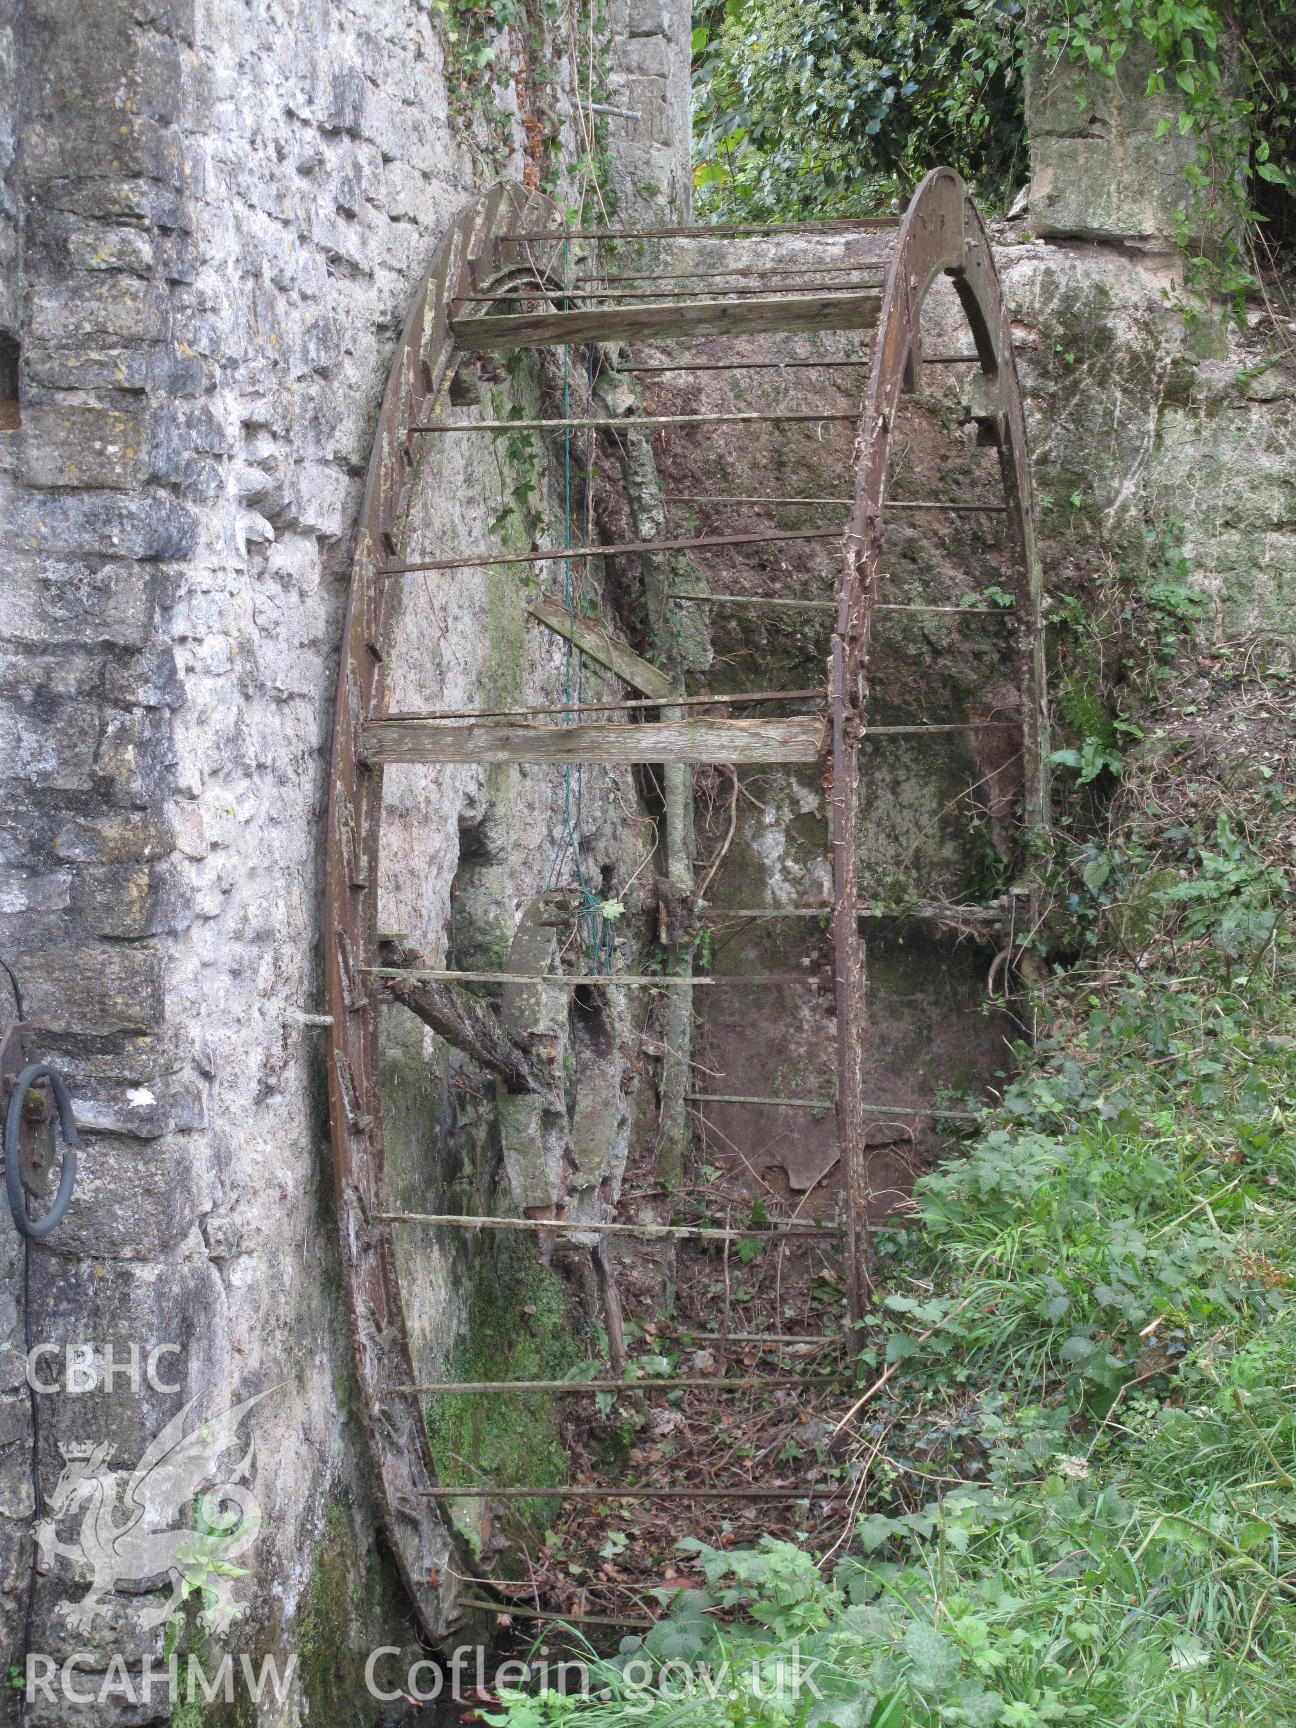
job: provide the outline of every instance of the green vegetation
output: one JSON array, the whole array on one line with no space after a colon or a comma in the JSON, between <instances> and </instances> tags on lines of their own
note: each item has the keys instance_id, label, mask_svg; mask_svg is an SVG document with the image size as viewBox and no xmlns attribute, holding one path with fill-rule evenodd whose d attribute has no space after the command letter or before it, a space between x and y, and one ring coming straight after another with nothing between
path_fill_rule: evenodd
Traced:
<instances>
[{"instance_id":1,"label":"green vegetation","mask_svg":"<svg viewBox=\"0 0 1296 1728\"><path fill-rule=\"evenodd\" d=\"M1296 180L1296 0L1199 0L1053 0L1040 8L1032 40L1020 0L906 0L894 7L852 4L850 0L703 0L694 17L695 179L699 209L720 218L765 219L862 214L904 198L925 170L938 162L959 167L991 209L1028 177L1022 89L1028 53L1047 65L1062 60L1100 79L1115 79L1123 61L1137 62L1150 94L1168 96L1177 111L1160 124L1196 141L1186 168L1181 238L1190 261L1189 285L1223 296L1237 318L1255 284L1255 266L1273 262L1272 228L1280 245L1289 241ZM1088 101L1080 79L1076 104Z\"/></svg>"},{"instance_id":2,"label":"green vegetation","mask_svg":"<svg viewBox=\"0 0 1296 1728\"><path fill-rule=\"evenodd\" d=\"M335 1501L326 1507L307 1592L293 1624L293 1644L312 1711L321 1712L336 1728L361 1728L367 1719L365 1709L352 1702L363 1694L363 1659L357 1648L355 1628L362 1623L366 1595L378 1596L380 1581L366 1577L358 1559L362 1553L347 1507Z\"/></svg>"},{"instance_id":3,"label":"green vegetation","mask_svg":"<svg viewBox=\"0 0 1296 1728\"><path fill-rule=\"evenodd\" d=\"M1134 53L1148 60L1148 93L1172 96L1179 109L1177 117L1160 122L1163 135L1175 129L1196 141L1195 157L1184 170L1187 189L1180 235L1191 263L1190 284L1225 296L1240 319L1257 261L1274 262L1263 229L1275 215L1290 227L1290 199L1296 191L1296 108L1296 3L1292 0L1233 0L1185 4L1178 0L1054 0L1045 11L1044 52L1051 58L1063 56L1103 77L1114 78L1122 60Z\"/></svg>"},{"instance_id":4,"label":"green vegetation","mask_svg":"<svg viewBox=\"0 0 1296 1728\"><path fill-rule=\"evenodd\" d=\"M553 196L566 195L569 213L607 216L615 205L601 105L606 102L612 31L603 0L432 0L431 11L439 22L445 50L450 116L457 134L475 155L484 173L493 177L507 170L519 142L525 157L528 183ZM574 159L560 117L564 95L570 103L578 145ZM561 93L557 85L566 72L570 88Z\"/></svg>"},{"instance_id":5,"label":"green vegetation","mask_svg":"<svg viewBox=\"0 0 1296 1728\"><path fill-rule=\"evenodd\" d=\"M1023 11L1013 0L906 0L896 8L862 7L847 0L709 0L694 13L696 185L703 208L752 219L867 213L911 187L937 161L956 165L984 188L1002 192L1026 173L1022 113Z\"/></svg>"},{"instance_id":6,"label":"green vegetation","mask_svg":"<svg viewBox=\"0 0 1296 1728\"><path fill-rule=\"evenodd\" d=\"M576 1341L567 1310L565 1288L557 1273L542 1264L533 1241L501 1233L500 1240L485 1247L479 1255L470 1289L468 1334L455 1355L450 1378L466 1380L524 1380L562 1378L585 1362L585 1352ZM561 1400L549 1394L529 1394L503 1399L468 1394L439 1397L426 1408L426 1426L439 1477L447 1483L479 1481L542 1487L565 1480L568 1467L559 1432ZM519 1503L518 1517L540 1524L554 1516L556 1502L538 1500Z\"/></svg>"},{"instance_id":7,"label":"green vegetation","mask_svg":"<svg viewBox=\"0 0 1296 1728\"><path fill-rule=\"evenodd\" d=\"M1188 654L1195 611L1181 592L1173 543L1156 542L1141 576L1113 575L1110 612L1151 648L1151 665L1127 676L1119 699L1138 708L1141 738L1125 730L1119 777L1110 767L1078 796L1067 788L1053 856L1041 864L1051 892L1049 977L1034 992L1039 1035L979 1136L919 1183L913 1208L881 1235L882 1292L862 1356L867 1383L892 1374L848 1424L849 1465L866 1484L837 1553L818 1557L774 1537L734 1552L684 1544L701 1563L704 1587L675 1594L656 1629L595 1666L593 1698L509 1697L496 1723L537 1728L578 1717L581 1728L721 1722L871 1728L1069 1723L1181 1728L1230 1723L1296 1724L1296 1124L1296 948L1287 922L1294 804L1253 729L1267 716L1266 742L1290 750L1291 674L1218 651ZM1096 683L1088 710L1094 729L1115 701ZM789 1684L797 1655L822 1695ZM1241 742L1225 747L1235 716L1249 716Z\"/></svg>"}]
</instances>

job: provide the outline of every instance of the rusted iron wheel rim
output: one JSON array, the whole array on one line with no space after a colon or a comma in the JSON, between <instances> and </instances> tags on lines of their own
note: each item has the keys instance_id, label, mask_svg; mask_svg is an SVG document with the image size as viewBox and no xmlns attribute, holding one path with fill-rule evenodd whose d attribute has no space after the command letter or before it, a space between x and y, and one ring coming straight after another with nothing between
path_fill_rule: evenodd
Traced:
<instances>
[{"instance_id":1,"label":"rusted iron wheel rim","mask_svg":"<svg viewBox=\"0 0 1296 1728\"><path fill-rule=\"evenodd\" d=\"M449 324L472 301L507 282L532 280L547 289L519 245L503 237L511 230L561 229L561 216L552 200L501 184L456 218L436 252L398 344L384 396L364 492L342 646L328 788L324 964L330 1129L342 1263L362 1409L391 1547L424 1629L433 1640L444 1640L460 1616L453 1581L454 1534L438 1502L420 1494L438 1482L418 1403L397 1390L415 1381L390 1225L376 1220L384 1205L385 1170L379 1082L379 1001L370 969L378 963L378 870L383 794L382 768L364 762L359 742L362 724L383 712L386 668L401 599L401 585L376 575L377 566L396 555L415 468L408 429L445 385L457 355Z\"/></svg>"},{"instance_id":2,"label":"rusted iron wheel rim","mask_svg":"<svg viewBox=\"0 0 1296 1728\"><path fill-rule=\"evenodd\" d=\"M1009 317L984 227L960 175L940 167L924 178L902 221L887 273L857 442L854 505L845 551L829 670L832 717L832 786L833 940L836 1007L838 1141L847 1196L853 1318L858 1319L870 1290L872 1273L865 1225L870 1204L862 1135L862 1056L866 991L865 958L859 934L858 838L859 748L867 727L869 657L884 534L891 433L902 394L919 388L922 362L919 319L930 288L941 273L951 279L968 322L983 378L983 433L997 446L1015 566L1016 644L1022 727L1023 825L1028 833L1044 823L1043 781L1044 684L1039 622L1042 579L1037 549L1023 410Z\"/></svg>"}]
</instances>

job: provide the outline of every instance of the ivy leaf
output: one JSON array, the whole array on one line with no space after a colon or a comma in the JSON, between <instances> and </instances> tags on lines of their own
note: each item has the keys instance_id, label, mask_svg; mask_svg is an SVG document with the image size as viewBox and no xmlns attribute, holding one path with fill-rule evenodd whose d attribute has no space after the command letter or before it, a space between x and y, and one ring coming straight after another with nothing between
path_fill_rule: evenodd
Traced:
<instances>
[{"instance_id":1,"label":"ivy leaf","mask_svg":"<svg viewBox=\"0 0 1296 1728\"><path fill-rule=\"evenodd\" d=\"M1084 864L1081 874L1086 886L1095 894L1101 889L1110 877L1112 866L1110 857L1104 854Z\"/></svg>"}]
</instances>

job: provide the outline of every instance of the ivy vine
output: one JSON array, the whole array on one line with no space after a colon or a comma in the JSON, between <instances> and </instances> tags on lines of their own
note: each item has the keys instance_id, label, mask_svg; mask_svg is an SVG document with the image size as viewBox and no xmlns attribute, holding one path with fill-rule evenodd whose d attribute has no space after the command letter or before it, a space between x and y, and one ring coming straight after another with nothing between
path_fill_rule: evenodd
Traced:
<instances>
[{"instance_id":1,"label":"ivy vine","mask_svg":"<svg viewBox=\"0 0 1296 1728\"><path fill-rule=\"evenodd\" d=\"M479 156L489 176L505 171L520 142L525 162L521 172L525 185L566 200L576 217L591 197L605 218L612 198L607 153L606 124L601 118L610 70L611 35L605 0L431 0L444 45L449 111L453 128ZM568 101L561 100L560 80L569 82ZM569 123L574 136L563 137Z\"/></svg>"},{"instance_id":2,"label":"ivy vine","mask_svg":"<svg viewBox=\"0 0 1296 1728\"><path fill-rule=\"evenodd\" d=\"M1113 80L1130 51L1141 46L1150 61L1146 93L1171 99L1178 112L1159 121L1156 135L1164 137L1174 130L1196 142L1195 156L1184 167L1187 195L1179 216L1179 240L1188 261L1189 286L1223 298L1232 316L1240 323L1259 270L1277 263L1296 231L1296 159L1292 156L1296 135L1296 0L1079 0L1052 0L1043 31L1043 51Z\"/></svg>"}]
</instances>

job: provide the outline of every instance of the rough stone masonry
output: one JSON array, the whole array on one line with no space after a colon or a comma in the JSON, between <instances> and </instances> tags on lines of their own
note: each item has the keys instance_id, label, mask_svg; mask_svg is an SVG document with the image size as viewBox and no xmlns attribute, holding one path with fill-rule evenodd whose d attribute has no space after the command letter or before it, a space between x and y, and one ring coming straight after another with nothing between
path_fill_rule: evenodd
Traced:
<instances>
[{"instance_id":1,"label":"rough stone masonry","mask_svg":"<svg viewBox=\"0 0 1296 1728\"><path fill-rule=\"evenodd\" d=\"M519 99L507 89L486 121L470 112L437 6L387 0L8 0L0 9L0 389L0 484L4 492L3 825L0 952L15 965L42 1051L69 1075L84 1136L78 1193L53 1250L31 1250L29 1299L36 1337L59 1347L41 1372L55 1386L68 1359L93 1389L39 1395L39 1478L48 1501L67 1462L96 1458L110 1488L126 1481L152 1438L183 1407L213 1414L259 1393L255 1482L265 1521L241 1588L251 1648L299 1655L299 1677L260 1719L287 1722L364 1694L338 1647L390 1639L402 1616L377 1545L337 1284L321 1071L308 1016L318 1007L320 863L326 750L353 526L381 388L414 285L447 217L496 174L536 171ZM156 1598L125 1594L87 1631L62 1616L89 1583L47 1555L27 1625L33 1501L29 1401L23 1366L23 1255L6 1220L0 1239L0 1663L82 1649L89 1670L162 1652L162 1629L143 1624ZM634 0L611 52L616 168L633 206L677 212L687 195L687 8ZM550 70L555 140L545 167L569 195L582 140L573 110L571 64L559 39ZM80 1705L36 1701L26 1721L164 1721L169 1706ZM178 1346L153 1379L105 1372L158 1343ZM18 1695L2 1687L0 1723L18 1719Z\"/></svg>"},{"instance_id":2,"label":"rough stone masonry","mask_svg":"<svg viewBox=\"0 0 1296 1728\"><path fill-rule=\"evenodd\" d=\"M260 1722L343 1721L364 1692L347 1652L392 1639L401 1609L376 1538L336 1283L320 1070L306 1016L318 1006L320 852L326 740L359 483L394 337L441 223L493 172L533 168L522 114L507 115L503 144L468 118L437 6L402 0L2 0L0 15L0 481L4 496L0 951L16 965L42 1049L70 1075L85 1141L79 1192L53 1252L32 1251L28 1303L52 1384L73 1359L97 1388L39 1396L42 1491L100 1444L108 1483L127 1478L155 1433L190 1402L213 1412L266 1392L255 1423L264 1527L240 1588L255 1649L300 1657L295 1682L259 1707ZM1281 368L1246 374L1247 346L1199 352L1163 296L1177 278L1164 199L1174 197L1174 163L1153 172L1152 119L1111 93L1074 128L1054 91L1036 120L1032 206L1000 254L1022 344L1040 491L1087 499L1102 526L1178 525L1199 580L1232 630L1291 640L1296 549L1292 384ZM8 1224L0 1225L0 1609L2 1662L84 1648L91 1671L162 1649L161 1629L142 1625L148 1596L125 1594L85 1633L58 1612L87 1589L51 1559L26 1622L32 1522L31 1427L23 1360L23 1254ZM687 202L688 7L617 0L605 103L624 210L682 213ZM30 1707L29 1723L164 1721L168 1709L60 1701ZM151 1384L107 1375L139 1344L178 1346ZM562 74L554 97L560 174L583 149ZM0 1686L0 1723L19 1720L18 1695Z\"/></svg>"}]
</instances>

